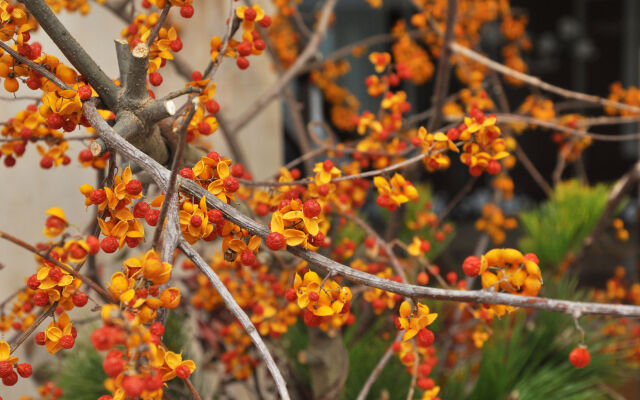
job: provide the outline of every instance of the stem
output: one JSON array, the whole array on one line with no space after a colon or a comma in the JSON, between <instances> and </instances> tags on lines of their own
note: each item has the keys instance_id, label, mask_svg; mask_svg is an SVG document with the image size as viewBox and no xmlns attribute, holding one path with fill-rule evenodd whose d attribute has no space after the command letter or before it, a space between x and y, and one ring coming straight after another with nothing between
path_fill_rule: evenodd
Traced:
<instances>
[{"instance_id":1,"label":"stem","mask_svg":"<svg viewBox=\"0 0 640 400\"><path fill-rule=\"evenodd\" d=\"M4 239L13 243L39 256L67 272L75 278L79 279L86 283L103 298L104 301L112 303L116 302L108 292L107 292L95 282L86 276L70 267L52 258L47 254L40 254L37 248L3 231L0 231L0 238Z\"/></svg>"}]
</instances>

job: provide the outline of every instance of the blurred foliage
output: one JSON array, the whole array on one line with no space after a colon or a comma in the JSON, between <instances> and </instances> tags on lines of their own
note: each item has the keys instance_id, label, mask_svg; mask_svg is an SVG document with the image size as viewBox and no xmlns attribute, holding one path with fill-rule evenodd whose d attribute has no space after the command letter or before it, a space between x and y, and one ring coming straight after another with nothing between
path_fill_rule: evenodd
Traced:
<instances>
[{"instance_id":1,"label":"blurred foliage","mask_svg":"<svg viewBox=\"0 0 640 400\"><path fill-rule=\"evenodd\" d=\"M553 193L548 200L543 203L537 208L519 214L524 235L520 241L519 246L522 251L535 253L539 257L541 266L559 265L569 251L574 252L595 226L605 208L610 187L606 185L600 184L593 186L584 185L576 180L570 180L556 185Z\"/></svg>"}]
</instances>

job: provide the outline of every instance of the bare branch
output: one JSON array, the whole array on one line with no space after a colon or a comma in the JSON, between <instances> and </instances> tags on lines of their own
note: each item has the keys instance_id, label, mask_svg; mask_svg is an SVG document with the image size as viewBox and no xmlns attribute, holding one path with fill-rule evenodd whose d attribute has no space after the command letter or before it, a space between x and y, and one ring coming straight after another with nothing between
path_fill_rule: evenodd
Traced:
<instances>
[{"instance_id":1,"label":"bare branch","mask_svg":"<svg viewBox=\"0 0 640 400\"><path fill-rule=\"evenodd\" d=\"M528 84L558 95L564 97L586 102L595 103L603 106L607 106L622 110L631 111L636 113L640 113L640 108L609 100L598 96L586 94L565 89L559 87L545 82L536 77L517 71L490 59L480 54L457 43L452 42L450 46L452 51L456 53L461 54L494 70L502 74L507 75L520 80Z\"/></svg>"},{"instance_id":2,"label":"bare branch","mask_svg":"<svg viewBox=\"0 0 640 400\"><path fill-rule=\"evenodd\" d=\"M426 287L401 283L381 278L358 270L337 262L317 253L298 247L288 247L287 251L328 272L341 275L353 282L399 294L414 299L422 298L447 301L510 305L516 307L531 308L563 313L572 315L579 311L582 315L608 315L620 317L640 317L640 306L592 303L523 296L479 290L464 291ZM123 157L136 163L147 172L163 187L168 180L170 172L165 168L117 135L109 125L100 118L96 119L97 111L91 102L85 102L84 106L85 114L91 123L98 122L94 127L106 143L117 150ZM251 234L265 238L270 232L268 228L245 215L233 207L223 202L193 181L178 177L178 183L184 192L198 198L205 196L208 207L219 209L228 220L245 229Z\"/></svg>"},{"instance_id":3,"label":"bare branch","mask_svg":"<svg viewBox=\"0 0 640 400\"><path fill-rule=\"evenodd\" d=\"M224 285L216 273L187 242L181 239L180 247L187 257L191 259L202 273L205 274L213 286L218 292L229 309L242 325L252 340L262 358L276 383L281 399L286 400L290 398L286 387L286 383L269 351L257 330L247 315L237 303L232 295Z\"/></svg>"},{"instance_id":4,"label":"bare branch","mask_svg":"<svg viewBox=\"0 0 640 400\"><path fill-rule=\"evenodd\" d=\"M17 245L41 257L51 263L62 269L74 277L81 280L88 285L102 297L104 301L112 303L116 302L110 294L93 280L72 268L54 259L47 254L42 254L33 246L19 239L14 236L0 230L0 237Z\"/></svg>"}]
</instances>

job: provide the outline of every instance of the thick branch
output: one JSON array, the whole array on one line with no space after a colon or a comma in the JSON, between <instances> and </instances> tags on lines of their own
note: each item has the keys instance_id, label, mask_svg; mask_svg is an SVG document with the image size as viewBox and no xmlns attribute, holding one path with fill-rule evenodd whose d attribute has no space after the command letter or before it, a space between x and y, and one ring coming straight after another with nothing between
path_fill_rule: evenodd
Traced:
<instances>
[{"instance_id":1,"label":"thick branch","mask_svg":"<svg viewBox=\"0 0 640 400\"><path fill-rule=\"evenodd\" d=\"M289 252L328 272L341 275L353 282L399 294L405 297L486 304L498 304L565 313L571 315L608 315L622 317L640 317L640 306L636 306L580 302L514 295L481 290L477 291L469 291L442 289L405 284L381 278L352 268L337 262L317 253L298 247L288 247ZM135 162L148 173L161 185L165 185L170 175L169 171L117 135L110 126L100 118L97 124L93 125L97 112L93 103L88 102L84 104L85 115L107 144L116 149L125 158ZM250 233L265 238L270 232L268 228L245 215L233 207L223 202L193 181L178 177L178 183L184 192L197 198L205 196L208 207L219 209L228 220L245 229Z\"/></svg>"},{"instance_id":2,"label":"thick branch","mask_svg":"<svg viewBox=\"0 0 640 400\"><path fill-rule=\"evenodd\" d=\"M100 97L109 109L114 109L117 103L117 96L119 89L67 30L49 7L44 0L21 0L30 12L69 61L91 85L98 93Z\"/></svg>"}]
</instances>

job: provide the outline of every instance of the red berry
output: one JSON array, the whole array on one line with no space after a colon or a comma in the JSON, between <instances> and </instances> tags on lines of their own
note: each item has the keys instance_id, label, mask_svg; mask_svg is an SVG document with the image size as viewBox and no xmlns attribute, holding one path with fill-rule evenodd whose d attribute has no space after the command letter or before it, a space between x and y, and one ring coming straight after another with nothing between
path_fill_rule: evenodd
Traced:
<instances>
[{"instance_id":1,"label":"red berry","mask_svg":"<svg viewBox=\"0 0 640 400\"><path fill-rule=\"evenodd\" d=\"M287 290L285 294L285 297L288 302L292 302L297 300L297 293L295 289L291 288Z\"/></svg>"},{"instance_id":2,"label":"red berry","mask_svg":"<svg viewBox=\"0 0 640 400\"><path fill-rule=\"evenodd\" d=\"M220 109L218 102L212 99L210 100L208 100L205 104L207 111L211 114L216 114Z\"/></svg>"},{"instance_id":3,"label":"red berry","mask_svg":"<svg viewBox=\"0 0 640 400\"><path fill-rule=\"evenodd\" d=\"M434 334L431 330L424 328L419 331L418 330L417 339L418 346L423 347L428 347L432 345L435 339L435 335Z\"/></svg>"},{"instance_id":4,"label":"red berry","mask_svg":"<svg viewBox=\"0 0 640 400\"><path fill-rule=\"evenodd\" d=\"M191 74L191 77L192 81L198 81L202 80L203 77L201 72L197 71L193 71Z\"/></svg>"},{"instance_id":5,"label":"red berry","mask_svg":"<svg viewBox=\"0 0 640 400\"><path fill-rule=\"evenodd\" d=\"M194 7L189 4L185 4L187 5L182 6L180 10L180 13L183 18L190 18L193 16L194 12Z\"/></svg>"},{"instance_id":6,"label":"red berry","mask_svg":"<svg viewBox=\"0 0 640 400\"><path fill-rule=\"evenodd\" d=\"M495 175L501 171L501 165L498 161L494 160L490 160L486 168L487 172L491 175Z\"/></svg>"},{"instance_id":7,"label":"red berry","mask_svg":"<svg viewBox=\"0 0 640 400\"><path fill-rule=\"evenodd\" d=\"M22 363L17 365L17 371L20 376L24 378L29 378L32 374L32 366L28 363Z\"/></svg>"},{"instance_id":8,"label":"red berry","mask_svg":"<svg viewBox=\"0 0 640 400\"><path fill-rule=\"evenodd\" d=\"M75 293L72 297L73 304L77 307L82 307L86 305L88 301L88 297L86 293L82 292Z\"/></svg>"},{"instance_id":9,"label":"red berry","mask_svg":"<svg viewBox=\"0 0 640 400\"><path fill-rule=\"evenodd\" d=\"M417 382L418 387L424 390L432 390L435 385L433 379L429 378L419 378Z\"/></svg>"},{"instance_id":10,"label":"red berry","mask_svg":"<svg viewBox=\"0 0 640 400\"><path fill-rule=\"evenodd\" d=\"M447 272L446 279L450 284L454 284L458 279L457 274L454 272L452 271L448 273Z\"/></svg>"},{"instance_id":11,"label":"red berry","mask_svg":"<svg viewBox=\"0 0 640 400\"><path fill-rule=\"evenodd\" d=\"M74 346L75 342L75 338L71 335L64 335L66 336L62 336L59 340L59 344L65 349L70 349Z\"/></svg>"},{"instance_id":12,"label":"red berry","mask_svg":"<svg viewBox=\"0 0 640 400\"><path fill-rule=\"evenodd\" d=\"M102 250L106 253L113 253L117 250L119 246L119 242L117 238L113 236L107 236L102 240L101 245Z\"/></svg>"},{"instance_id":13,"label":"red berry","mask_svg":"<svg viewBox=\"0 0 640 400\"><path fill-rule=\"evenodd\" d=\"M237 47L238 54L243 57L245 57L251 54L252 50L252 46L251 42L246 41L242 41Z\"/></svg>"},{"instance_id":14,"label":"red berry","mask_svg":"<svg viewBox=\"0 0 640 400\"><path fill-rule=\"evenodd\" d=\"M35 273L28 278L27 285L30 289L35 290L40 286L40 282L37 278L37 276Z\"/></svg>"},{"instance_id":15,"label":"red berry","mask_svg":"<svg viewBox=\"0 0 640 400\"><path fill-rule=\"evenodd\" d=\"M143 379L135 375L125 376L122 381L122 388L124 389L125 393L128 398L137 399L142 393L145 387Z\"/></svg>"},{"instance_id":16,"label":"red berry","mask_svg":"<svg viewBox=\"0 0 640 400\"><path fill-rule=\"evenodd\" d=\"M233 193L237 191L239 188L239 184L238 180L234 177L232 176L228 176L230 177L225 178L223 182L223 184L225 191L229 193Z\"/></svg>"},{"instance_id":17,"label":"red berry","mask_svg":"<svg viewBox=\"0 0 640 400\"><path fill-rule=\"evenodd\" d=\"M92 204L98 205L106 201L107 198L106 193L103 189L95 189L90 193L89 198Z\"/></svg>"},{"instance_id":18,"label":"red berry","mask_svg":"<svg viewBox=\"0 0 640 400\"><path fill-rule=\"evenodd\" d=\"M200 133L204 135L208 135L212 132L211 125L205 121L201 121L198 125L198 129Z\"/></svg>"},{"instance_id":19,"label":"red berry","mask_svg":"<svg viewBox=\"0 0 640 400\"><path fill-rule=\"evenodd\" d=\"M269 16L265 15L258 23L260 25L264 28L268 28L271 24L271 19Z\"/></svg>"},{"instance_id":20,"label":"red berry","mask_svg":"<svg viewBox=\"0 0 640 400\"><path fill-rule=\"evenodd\" d=\"M16 161L14 157L10 155L6 157L5 156L4 163L6 167L12 167L15 165Z\"/></svg>"},{"instance_id":21,"label":"red berry","mask_svg":"<svg viewBox=\"0 0 640 400\"><path fill-rule=\"evenodd\" d=\"M152 323L149 329L151 333L155 335L160 337L164 335L165 329L164 325L162 323L158 322L153 322L155 323Z\"/></svg>"},{"instance_id":22,"label":"red berry","mask_svg":"<svg viewBox=\"0 0 640 400\"><path fill-rule=\"evenodd\" d=\"M35 305L41 307L46 306L49 302L49 297L47 293L42 291L39 291L34 294L33 299Z\"/></svg>"},{"instance_id":23,"label":"red berry","mask_svg":"<svg viewBox=\"0 0 640 400\"><path fill-rule=\"evenodd\" d=\"M190 168L182 168L184 169L180 170L180 176L187 179L194 179L195 175L192 169Z\"/></svg>"},{"instance_id":24,"label":"red berry","mask_svg":"<svg viewBox=\"0 0 640 400\"><path fill-rule=\"evenodd\" d=\"M569 356L569 360L575 367L580 369L585 367L589 364L591 359L590 354L586 348L582 346L574 348L571 352Z\"/></svg>"},{"instance_id":25,"label":"red berry","mask_svg":"<svg viewBox=\"0 0 640 400\"><path fill-rule=\"evenodd\" d=\"M79 153L79 157L78 157L80 162L90 162L93 160L93 156L90 150L88 149L84 149Z\"/></svg>"},{"instance_id":26,"label":"red berry","mask_svg":"<svg viewBox=\"0 0 640 400\"><path fill-rule=\"evenodd\" d=\"M191 372L189 368L185 365L180 365L175 369L177 377L181 379L187 379L191 374Z\"/></svg>"},{"instance_id":27,"label":"red berry","mask_svg":"<svg viewBox=\"0 0 640 400\"><path fill-rule=\"evenodd\" d=\"M319 300L319 294L316 292L310 292L308 295L310 301L315 302Z\"/></svg>"},{"instance_id":28,"label":"red berry","mask_svg":"<svg viewBox=\"0 0 640 400\"><path fill-rule=\"evenodd\" d=\"M64 120L60 114L54 113L49 116L47 120L47 124L48 128L53 129L59 129L63 126Z\"/></svg>"},{"instance_id":29,"label":"red berry","mask_svg":"<svg viewBox=\"0 0 640 400\"><path fill-rule=\"evenodd\" d=\"M257 39L259 40L255 40L253 44L256 49L261 51L265 49L266 47L266 43L261 39Z\"/></svg>"},{"instance_id":30,"label":"red berry","mask_svg":"<svg viewBox=\"0 0 640 400\"><path fill-rule=\"evenodd\" d=\"M41 160L40 163L40 167L44 169L50 169L53 165L54 161L52 157L48 156L44 156Z\"/></svg>"},{"instance_id":31,"label":"red berry","mask_svg":"<svg viewBox=\"0 0 640 400\"><path fill-rule=\"evenodd\" d=\"M214 209L213 210L209 210L207 215L209 220L213 223L217 225L221 224L224 220L224 216L222 212L220 210Z\"/></svg>"},{"instance_id":32,"label":"red berry","mask_svg":"<svg viewBox=\"0 0 640 400\"><path fill-rule=\"evenodd\" d=\"M100 242L98 238L92 235L91 235L87 237L86 242L88 245L90 249L89 248L89 252L92 256L98 253L100 248Z\"/></svg>"},{"instance_id":33,"label":"red berry","mask_svg":"<svg viewBox=\"0 0 640 400\"><path fill-rule=\"evenodd\" d=\"M256 261L256 257L254 253L250 250L246 248L241 254L240 260L242 264L246 266L250 266L254 265Z\"/></svg>"},{"instance_id":34,"label":"red berry","mask_svg":"<svg viewBox=\"0 0 640 400\"><path fill-rule=\"evenodd\" d=\"M133 179L127 183L126 188L127 193L133 196L136 196L142 192L142 186L141 182L135 179Z\"/></svg>"},{"instance_id":35,"label":"red berry","mask_svg":"<svg viewBox=\"0 0 640 400\"><path fill-rule=\"evenodd\" d=\"M124 363L122 359L118 357L111 357L107 356L103 362L103 369L107 376L114 378L122 372L124 368Z\"/></svg>"},{"instance_id":36,"label":"red berry","mask_svg":"<svg viewBox=\"0 0 640 400\"><path fill-rule=\"evenodd\" d=\"M537 264L539 264L539 260L537 256L533 253L528 253L524 255L524 259L527 260L531 261Z\"/></svg>"},{"instance_id":37,"label":"red berry","mask_svg":"<svg viewBox=\"0 0 640 400\"><path fill-rule=\"evenodd\" d=\"M195 227L198 228L202 225L203 220L201 219L203 218L198 215L193 215L190 220L190 224Z\"/></svg>"},{"instance_id":38,"label":"red berry","mask_svg":"<svg viewBox=\"0 0 640 400\"><path fill-rule=\"evenodd\" d=\"M149 75L149 80L152 86L158 86L162 84L163 80L163 79L162 75L158 72L154 72Z\"/></svg>"},{"instance_id":39,"label":"red berry","mask_svg":"<svg viewBox=\"0 0 640 400\"><path fill-rule=\"evenodd\" d=\"M231 169L231 175L232 175L237 178L241 178L245 173L245 169L243 165L239 163L237 163L233 165Z\"/></svg>"},{"instance_id":40,"label":"red berry","mask_svg":"<svg viewBox=\"0 0 640 400\"><path fill-rule=\"evenodd\" d=\"M18 376L15 371L12 370L7 376L2 378L2 383L7 386L12 386L16 384L18 379Z\"/></svg>"},{"instance_id":41,"label":"red berry","mask_svg":"<svg viewBox=\"0 0 640 400\"><path fill-rule=\"evenodd\" d=\"M170 42L170 47L174 52L178 52L183 48L183 44L181 40L179 38Z\"/></svg>"},{"instance_id":42,"label":"red berry","mask_svg":"<svg viewBox=\"0 0 640 400\"><path fill-rule=\"evenodd\" d=\"M133 214L135 218L144 218L150 210L150 207L148 203L143 201L140 201L134 205L133 212Z\"/></svg>"},{"instance_id":43,"label":"red berry","mask_svg":"<svg viewBox=\"0 0 640 400\"><path fill-rule=\"evenodd\" d=\"M45 345L46 341L46 337L44 332L37 332L35 336L35 343L38 345Z\"/></svg>"},{"instance_id":44,"label":"red berry","mask_svg":"<svg viewBox=\"0 0 640 400\"><path fill-rule=\"evenodd\" d=\"M61 279L63 275L59 268L55 267L54 267L50 269L48 273L48 278L55 282L59 282Z\"/></svg>"},{"instance_id":45,"label":"red berry","mask_svg":"<svg viewBox=\"0 0 640 400\"><path fill-rule=\"evenodd\" d=\"M77 124L74 122L68 119L62 123L62 129L66 132L73 132L76 128Z\"/></svg>"},{"instance_id":46,"label":"red berry","mask_svg":"<svg viewBox=\"0 0 640 400\"><path fill-rule=\"evenodd\" d=\"M481 265L481 259L476 256L468 256L464 261L462 266L464 274L470 277L474 277L478 275L480 271Z\"/></svg>"},{"instance_id":47,"label":"red berry","mask_svg":"<svg viewBox=\"0 0 640 400\"><path fill-rule=\"evenodd\" d=\"M285 245L285 237L281 233L275 232L271 232L266 238L266 243L268 248L272 250L278 250L282 249Z\"/></svg>"},{"instance_id":48,"label":"red berry","mask_svg":"<svg viewBox=\"0 0 640 400\"><path fill-rule=\"evenodd\" d=\"M325 172L331 172L334 166L334 163L330 160L325 160L323 163L323 168Z\"/></svg>"},{"instance_id":49,"label":"red berry","mask_svg":"<svg viewBox=\"0 0 640 400\"><path fill-rule=\"evenodd\" d=\"M3 378L7 376L13 371L13 367L11 363L7 361L1 361L0 364L0 377Z\"/></svg>"},{"instance_id":50,"label":"red berry","mask_svg":"<svg viewBox=\"0 0 640 400\"><path fill-rule=\"evenodd\" d=\"M152 226L156 226L158 222L160 211L161 210L155 209L150 209L148 213L145 215L145 219L148 225Z\"/></svg>"},{"instance_id":51,"label":"red berry","mask_svg":"<svg viewBox=\"0 0 640 400\"><path fill-rule=\"evenodd\" d=\"M321 213L321 206L316 200L312 199L308 200L303 203L303 212L306 218L313 218L317 216Z\"/></svg>"},{"instance_id":52,"label":"red berry","mask_svg":"<svg viewBox=\"0 0 640 400\"><path fill-rule=\"evenodd\" d=\"M83 85L78 88L78 93L81 100L87 100L91 97L92 93L91 87L87 85Z\"/></svg>"},{"instance_id":53,"label":"red berry","mask_svg":"<svg viewBox=\"0 0 640 400\"><path fill-rule=\"evenodd\" d=\"M248 60L244 57L241 56L237 57L236 62L237 66L242 70L246 69L248 68L250 64Z\"/></svg>"},{"instance_id":54,"label":"red berry","mask_svg":"<svg viewBox=\"0 0 640 400\"><path fill-rule=\"evenodd\" d=\"M251 8L247 8L244 13L244 19L248 21L253 21L256 19L257 15L257 13L255 9Z\"/></svg>"},{"instance_id":55,"label":"red berry","mask_svg":"<svg viewBox=\"0 0 640 400\"><path fill-rule=\"evenodd\" d=\"M32 76L28 78L27 77L26 83L29 88L33 90L37 90L38 89L42 86L40 78L39 78Z\"/></svg>"}]
</instances>

